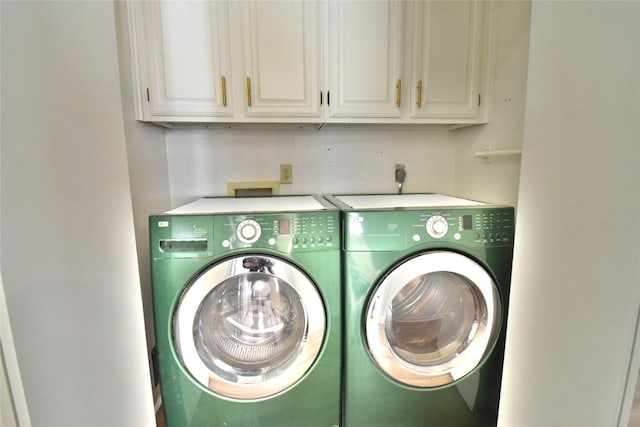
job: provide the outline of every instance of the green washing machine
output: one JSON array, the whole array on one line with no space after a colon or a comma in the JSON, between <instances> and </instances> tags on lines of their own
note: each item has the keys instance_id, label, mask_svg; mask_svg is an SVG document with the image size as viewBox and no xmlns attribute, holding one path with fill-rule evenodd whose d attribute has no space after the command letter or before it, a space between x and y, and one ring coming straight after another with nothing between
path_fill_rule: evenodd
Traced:
<instances>
[{"instance_id":1,"label":"green washing machine","mask_svg":"<svg viewBox=\"0 0 640 427\"><path fill-rule=\"evenodd\" d=\"M343 427L370 427L487 426L496 425L500 392L514 234L514 211L511 207L491 205L437 194L406 194L402 195L350 195L325 197L343 211L344 352L343 367Z\"/></svg>"},{"instance_id":2,"label":"green washing machine","mask_svg":"<svg viewBox=\"0 0 640 427\"><path fill-rule=\"evenodd\" d=\"M169 427L204 426L314 426L338 426L340 422L341 360L340 221L339 211L320 196L284 196L263 198L204 198L166 213L150 216L150 233L153 300L161 391L166 422Z\"/></svg>"}]
</instances>

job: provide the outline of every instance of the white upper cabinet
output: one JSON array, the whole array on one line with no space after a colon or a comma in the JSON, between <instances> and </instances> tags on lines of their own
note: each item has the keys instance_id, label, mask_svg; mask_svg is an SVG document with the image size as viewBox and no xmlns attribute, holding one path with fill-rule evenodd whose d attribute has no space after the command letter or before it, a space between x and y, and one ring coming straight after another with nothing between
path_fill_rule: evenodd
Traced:
<instances>
[{"instance_id":1,"label":"white upper cabinet","mask_svg":"<svg viewBox=\"0 0 640 427\"><path fill-rule=\"evenodd\" d=\"M244 73L243 80L246 92L245 115L249 117L311 117L319 119L322 113L320 98L322 75L321 3L316 1L242 1L243 17L243 45Z\"/></svg>"},{"instance_id":2,"label":"white upper cabinet","mask_svg":"<svg viewBox=\"0 0 640 427\"><path fill-rule=\"evenodd\" d=\"M141 85L144 120L155 121L207 121L213 117L230 118L233 113L232 99L227 95L231 82L227 2L191 1L155 1L150 2L134 2L138 18L143 22L137 37L147 42L139 44L141 64Z\"/></svg>"},{"instance_id":3,"label":"white upper cabinet","mask_svg":"<svg viewBox=\"0 0 640 427\"><path fill-rule=\"evenodd\" d=\"M403 36L404 32L403 19L404 2L391 0L362 1L352 0L329 1L329 53L328 57L329 79L328 85L329 99L329 119L336 118L399 118L402 114Z\"/></svg>"},{"instance_id":4,"label":"white upper cabinet","mask_svg":"<svg viewBox=\"0 0 640 427\"><path fill-rule=\"evenodd\" d=\"M413 30L411 79L412 83L410 118L415 119L432 119L437 121L457 123L486 121L486 109L483 104L486 89L487 41L486 27L488 2L456 0L458 1L416 1L412 3Z\"/></svg>"},{"instance_id":5,"label":"white upper cabinet","mask_svg":"<svg viewBox=\"0 0 640 427\"><path fill-rule=\"evenodd\" d=\"M131 1L129 10L135 19L136 44L140 74L140 111L138 119L157 122L257 122L300 121L321 122L322 113L321 98L323 36L321 15L322 3L302 0L229 2L225 0L209 1L169 0L165 1Z\"/></svg>"},{"instance_id":6,"label":"white upper cabinet","mask_svg":"<svg viewBox=\"0 0 640 427\"><path fill-rule=\"evenodd\" d=\"M407 1L389 0L271 0L214 1L184 0L143 1L131 0L128 4L136 94L137 119L160 123L313 123L319 126L325 123L440 124L463 125L487 122L490 57L490 2L478 0Z\"/></svg>"}]
</instances>

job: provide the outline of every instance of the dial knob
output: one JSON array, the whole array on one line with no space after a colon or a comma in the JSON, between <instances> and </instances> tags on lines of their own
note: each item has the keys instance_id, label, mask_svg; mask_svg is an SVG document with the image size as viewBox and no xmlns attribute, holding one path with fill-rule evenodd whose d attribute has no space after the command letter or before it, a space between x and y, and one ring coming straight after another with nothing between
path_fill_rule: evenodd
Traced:
<instances>
[{"instance_id":1,"label":"dial knob","mask_svg":"<svg viewBox=\"0 0 640 427\"><path fill-rule=\"evenodd\" d=\"M261 234L261 227L256 221L252 220L244 220L237 225L236 232L237 236L240 241L244 243L252 243L256 242L259 238Z\"/></svg>"},{"instance_id":2,"label":"dial knob","mask_svg":"<svg viewBox=\"0 0 640 427\"><path fill-rule=\"evenodd\" d=\"M448 224L447 219L439 215L435 215L430 217L427 221L426 226L426 230L430 237L438 239L445 236L448 230Z\"/></svg>"}]
</instances>

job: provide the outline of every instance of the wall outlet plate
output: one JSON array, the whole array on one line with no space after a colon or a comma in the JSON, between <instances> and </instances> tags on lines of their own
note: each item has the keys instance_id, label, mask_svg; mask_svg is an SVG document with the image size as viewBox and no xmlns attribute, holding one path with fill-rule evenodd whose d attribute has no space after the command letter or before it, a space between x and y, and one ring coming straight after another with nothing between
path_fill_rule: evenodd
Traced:
<instances>
[{"instance_id":1,"label":"wall outlet plate","mask_svg":"<svg viewBox=\"0 0 640 427\"><path fill-rule=\"evenodd\" d=\"M292 165L290 164L281 164L280 167L280 184L292 184Z\"/></svg>"}]
</instances>

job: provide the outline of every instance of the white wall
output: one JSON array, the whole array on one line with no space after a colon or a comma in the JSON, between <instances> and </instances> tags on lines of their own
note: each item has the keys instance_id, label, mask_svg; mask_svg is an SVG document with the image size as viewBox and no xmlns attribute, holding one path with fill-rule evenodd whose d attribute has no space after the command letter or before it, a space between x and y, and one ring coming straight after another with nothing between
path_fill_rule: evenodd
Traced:
<instances>
[{"instance_id":1,"label":"white wall","mask_svg":"<svg viewBox=\"0 0 640 427\"><path fill-rule=\"evenodd\" d=\"M493 89L490 97L486 97L490 103L491 121L484 126L464 128L456 131L455 182L456 195L469 198L507 204L513 206L517 203L520 166L520 157L493 158L489 161L475 157L475 152L484 150L488 146L498 149L518 149L522 146L528 53L530 9L532 4L528 1L497 1L492 3L493 17L493 24L495 31L493 55L494 61L492 72Z\"/></svg>"},{"instance_id":2,"label":"white wall","mask_svg":"<svg viewBox=\"0 0 640 427\"><path fill-rule=\"evenodd\" d=\"M127 142L127 155L129 170L136 236L136 241L142 293L145 323L147 334L147 349L150 353L155 344L155 331L153 325L153 312L149 249L148 218L150 214L163 212L171 208L170 191L164 128L135 121L134 106L134 81L136 70L131 61L131 42L126 2L116 0L114 4L116 15L116 35L117 33L125 137Z\"/></svg>"},{"instance_id":3,"label":"white wall","mask_svg":"<svg viewBox=\"0 0 640 427\"><path fill-rule=\"evenodd\" d=\"M326 193L337 192L397 192L394 173L396 163L406 164L407 177L404 188L406 192L430 191L452 193L454 189L453 175L455 146L447 130L389 131L365 129L325 129L321 130L180 130L167 132L167 148L172 199L175 205L205 195L226 195L228 181L279 180L279 164L293 164L293 185L280 185L280 194Z\"/></svg>"},{"instance_id":4,"label":"white wall","mask_svg":"<svg viewBox=\"0 0 640 427\"><path fill-rule=\"evenodd\" d=\"M109 2L1 2L2 129L1 176L1 263L6 299L31 422L38 426L150 426L154 422L137 265L118 72L113 4Z\"/></svg>"},{"instance_id":5,"label":"white wall","mask_svg":"<svg viewBox=\"0 0 640 427\"><path fill-rule=\"evenodd\" d=\"M629 365L637 313L640 302L640 170L638 166L640 153L640 2L533 2L525 126L514 266L500 421L501 426L559 426L613 426L618 424Z\"/></svg>"}]
</instances>

